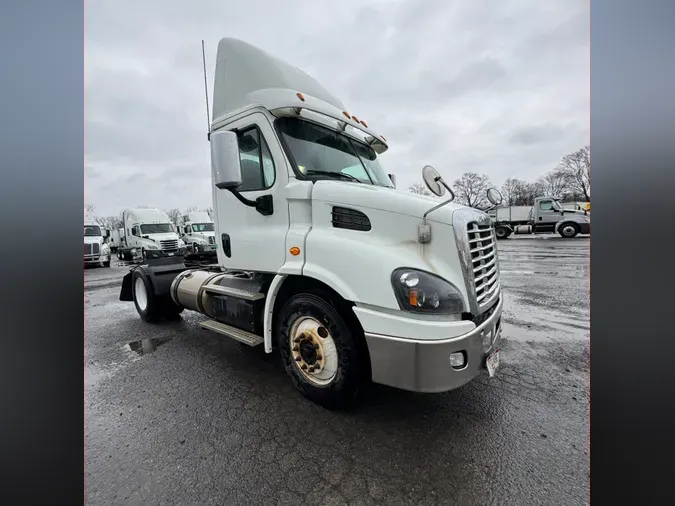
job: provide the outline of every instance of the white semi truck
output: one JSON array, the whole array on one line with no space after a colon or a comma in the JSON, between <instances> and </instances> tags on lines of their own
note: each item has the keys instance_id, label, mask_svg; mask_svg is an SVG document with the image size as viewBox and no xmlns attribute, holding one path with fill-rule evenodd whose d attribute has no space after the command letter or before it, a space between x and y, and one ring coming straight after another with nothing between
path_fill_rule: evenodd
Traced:
<instances>
[{"instance_id":1,"label":"white semi truck","mask_svg":"<svg viewBox=\"0 0 675 506\"><path fill-rule=\"evenodd\" d=\"M195 255L206 256L216 256L215 224L207 212L190 212L184 216L182 229L183 235L182 239L186 245L188 252Z\"/></svg>"},{"instance_id":2,"label":"white semi truck","mask_svg":"<svg viewBox=\"0 0 675 506\"><path fill-rule=\"evenodd\" d=\"M564 209L560 203L559 199L548 197L536 197L533 206L515 206L495 207L487 212L494 224L496 237L503 240L513 234L535 234L558 233L565 238L572 238L579 234L590 234L590 217L586 210Z\"/></svg>"},{"instance_id":3,"label":"white semi truck","mask_svg":"<svg viewBox=\"0 0 675 506\"><path fill-rule=\"evenodd\" d=\"M84 225L84 265L97 265L105 267L110 267L111 253L107 240L109 236L109 232L94 221L85 218Z\"/></svg>"},{"instance_id":4,"label":"white semi truck","mask_svg":"<svg viewBox=\"0 0 675 506\"><path fill-rule=\"evenodd\" d=\"M443 392L465 385L486 368L491 377L499 366L499 343L503 302L494 229L486 213L450 202L455 196L437 172L428 166L422 171L428 188L441 197L447 189L451 197L444 201L397 190L380 164L380 156L389 148L386 140L307 74L243 42L225 38L218 45L210 139L212 192L216 234L218 267L187 269L182 258L149 259L124 276L119 300L133 301L138 314L146 322L177 318L185 308L209 317L200 323L203 328L252 346L262 345L267 353L277 350L289 377L304 396L328 408L346 408L368 381L417 392ZM489 198L496 205L502 201L498 191L490 191Z\"/></svg>"},{"instance_id":5,"label":"white semi truck","mask_svg":"<svg viewBox=\"0 0 675 506\"><path fill-rule=\"evenodd\" d=\"M123 244L117 250L118 258L122 260L142 260L148 258L157 258L167 256L171 257L185 255L185 245L176 232L167 214L162 210L151 208L140 208L138 209L128 209L124 211L122 216L124 229Z\"/></svg>"}]
</instances>

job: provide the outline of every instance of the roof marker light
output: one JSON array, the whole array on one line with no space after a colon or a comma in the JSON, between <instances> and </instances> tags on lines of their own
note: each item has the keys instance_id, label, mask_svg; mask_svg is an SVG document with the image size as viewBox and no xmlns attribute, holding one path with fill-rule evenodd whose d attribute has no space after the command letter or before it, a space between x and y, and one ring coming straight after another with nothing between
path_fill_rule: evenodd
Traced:
<instances>
[{"instance_id":1,"label":"roof marker light","mask_svg":"<svg viewBox=\"0 0 675 506\"><path fill-rule=\"evenodd\" d=\"M298 92L297 94L296 92L296 95L300 100L304 102L305 100L305 98L303 94Z\"/></svg>"},{"instance_id":2,"label":"roof marker light","mask_svg":"<svg viewBox=\"0 0 675 506\"><path fill-rule=\"evenodd\" d=\"M343 111L343 115L344 115L349 119L351 119L351 117L349 113L345 111Z\"/></svg>"}]
</instances>

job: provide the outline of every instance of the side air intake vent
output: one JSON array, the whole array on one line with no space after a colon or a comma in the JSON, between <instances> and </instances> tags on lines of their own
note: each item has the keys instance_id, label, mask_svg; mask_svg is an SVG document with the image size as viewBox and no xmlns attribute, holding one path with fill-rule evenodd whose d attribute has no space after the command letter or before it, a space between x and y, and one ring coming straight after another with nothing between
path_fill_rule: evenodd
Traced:
<instances>
[{"instance_id":1,"label":"side air intake vent","mask_svg":"<svg viewBox=\"0 0 675 506\"><path fill-rule=\"evenodd\" d=\"M334 228L338 228L361 231L371 231L371 224L367 216L361 212L356 210L340 207L333 207L332 212L332 223Z\"/></svg>"}]
</instances>

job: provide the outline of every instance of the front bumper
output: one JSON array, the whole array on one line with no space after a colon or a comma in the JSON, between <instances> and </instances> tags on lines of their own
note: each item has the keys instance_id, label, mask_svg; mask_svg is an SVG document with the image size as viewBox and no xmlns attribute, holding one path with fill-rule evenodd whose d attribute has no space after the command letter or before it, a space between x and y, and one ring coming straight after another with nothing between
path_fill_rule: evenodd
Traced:
<instances>
[{"instance_id":1,"label":"front bumper","mask_svg":"<svg viewBox=\"0 0 675 506\"><path fill-rule=\"evenodd\" d=\"M452 338L440 339L412 339L365 332L371 363L372 378L373 382L405 390L419 392L440 392L452 390L467 383L476 377L485 364L485 356L497 348L501 332L501 317L503 301L501 297L489 318L469 332ZM449 356L457 352L463 352L466 360L463 368L457 370L451 366Z\"/></svg>"},{"instance_id":2,"label":"front bumper","mask_svg":"<svg viewBox=\"0 0 675 506\"><path fill-rule=\"evenodd\" d=\"M590 234L590 223L581 223L580 226L580 233L583 234Z\"/></svg>"},{"instance_id":3,"label":"front bumper","mask_svg":"<svg viewBox=\"0 0 675 506\"><path fill-rule=\"evenodd\" d=\"M201 254L216 254L216 245L214 244L197 244L196 247L198 253Z\"/></svg>"},{"instance_id":4,"label":"front bumper","mask_svg":"<svg viewBox=\"0 0 675 506\"><path fill-rule=\"evenodd\" d=\"M110 260L110 255L100 255L96 254L98 255L88 255L84 256L84 264L91 264L95 263L106 262Z\"/></svg>"}]
</instances>

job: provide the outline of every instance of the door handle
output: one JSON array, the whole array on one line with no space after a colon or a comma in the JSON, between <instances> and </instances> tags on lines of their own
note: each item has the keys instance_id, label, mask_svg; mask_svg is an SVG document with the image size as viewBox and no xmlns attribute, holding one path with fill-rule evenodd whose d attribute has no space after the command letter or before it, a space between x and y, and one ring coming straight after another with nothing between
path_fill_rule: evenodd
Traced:
<instances>
[{"instance_id":1,"label":"door handle","mask_svg":"<svg viewBox=\"0 0 675 506\"><path fill-rule=\"evenodd\" d=\"M229 234L227 234L223 233L222 235L221 233L221 241L224 253L229 259L231 256L231 242Z\"/></svg>"},{"instance_id":2,"label":"door handle","mask_svg":"<svg viewBox=\"0 0 675 506\"><path fill-rule=\"evenodd\" d=\"M542 217L540 215L539 220L540 221L542 221Z\"/></svg>"}]
</instances>

